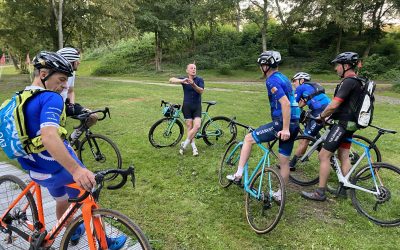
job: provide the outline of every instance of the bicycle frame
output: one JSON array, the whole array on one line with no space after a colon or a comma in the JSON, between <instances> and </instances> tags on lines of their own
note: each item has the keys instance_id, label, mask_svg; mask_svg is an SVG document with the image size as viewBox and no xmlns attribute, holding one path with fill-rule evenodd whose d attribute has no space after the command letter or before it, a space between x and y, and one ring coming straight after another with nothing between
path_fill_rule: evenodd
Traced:
<instances>
[{"instance_id":1,"label":"bicycle frame","mask_svg":"<svg viewBox=\"0 0 400 250\"><path fill-rule=\"evenodd\" d=\"M47 234L43 210L41 186L33 181L31 181L23 191L13 202L8 208L6 212L0 216L0 225L5 228L9 227L5 222L4 224L3 219L24 196L29 192L36 196L36 204L38 212L38 222L31 222L27 221L28 229L32 231L32 235L29 235L19 230L12 230L19 235L25 240L30 243L34 242L33 235L35 232L39 232L38 241L35 246L40 247L38 246L48 247L52 246L56 238L62 230L64 226L67 226L70 221L81 206L82 206L82 213L85 229L87 233L88 241L91 250L95 250L95 240L99 241L99 244L102 249L107 249L107 245L105 233L103 229L102 223L99 218L92 218L92 210L99 208L92 196L89 196L81 202L73 203L71 204L53 228ZM86 192L75 183L66 185L69 187L80 190L79 196ZM91 229L91 223L93 220L93 229L100 238L94 240ZM29 204L25 204L24 211L28 208Z\"/></svg>"},{"instance_id":2,"label":"bicycle frame","mask_svg":"<svg viewBox=\"0 0 400 250\"><path fill-rule=\"evenodd\" d=\"M248 169L248 165L247 161L244 167L244 188L247 193L259 200L259 199L261 199L262 190L261 192L263 177L263 175L261 175L260 180L260 184L258 188L258 190L252 190L249 186L251 181L259 171L261 167L261 172L264 172L264 170L266 166L270 167L270 162L269 153L271 152L270 149L264 146L260 143L257 143L257 145L264 153L260 160L259 161L256 167L252 172L250 178L249 175ZM228 158L227 159L231 158L233 153L236 152L237 149L243 145L243 142L239 142L232 151ZM275 140L270 147L274 145L277 140ZM269 193L270 197L272 197L272 193ZM235 161L239 160L240 155ZM270 188L270 192L272 192L271 186Z\"/></svg>"}]
</instances>

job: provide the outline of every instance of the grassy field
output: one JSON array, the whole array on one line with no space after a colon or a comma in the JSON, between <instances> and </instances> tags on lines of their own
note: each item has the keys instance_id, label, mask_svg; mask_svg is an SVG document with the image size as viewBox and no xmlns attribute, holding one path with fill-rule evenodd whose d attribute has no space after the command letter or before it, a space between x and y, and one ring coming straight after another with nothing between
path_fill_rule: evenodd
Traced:
<instances>
[{"instance_id":1,"label":"grassy field","mask_svg":"<svg viewBox=\"0 0 400 250\"><path fill-rule=\"evenodd\" d=\"M161 117L159 104L161 99L178 103L182 101L182 91L180 86L110 81L93 78L78 77L76 85L77 99L82 105L95 109L107 106L111 109L111 118L98 123L92 131L106 135L113 139L121 150L124 167L135 164L137 176L137 185L135 189L128 185L117 191L104 191L101 199L102 205L125 213L143 228L155 249L397 249L399 244L398 236L400 232L400 228L383 228L372 223L356 212L349 199L336 199L331 196L327 202L321 203L306 201L299 196L300 187L290 184L284 214L277 227L270 234L258 235L251 230L245 219L244 200L243 191L235 186L225 189L219 187L217 172L224 149L209 147L202 141L196 141L201 156L195 158L190 155L180 156L177 147L161 149L154 149L148 141L147 136L150 126ZM236 84L218 83L216 77L210 85L206 77L206 90L202 100L215 100L219 103L211 108L211 115L236 116L238 121L257 126L270 121L268 98L258 74L254 73L253 77L258 83L246 85ZM380 102L376 103L374 124L384 127L400 131L400 108L396 105ZM384 161L400 166L400 157L398 150L400 134L383 136L378 144L382 153ZM13 92L30 83L28 75L3 75L0 84L0 101L10 97ZM167 74L147 79L151 81L166 82ZM371 138L376 132L369 128L359 132ZM74 121L69 120L68 127L72 127ZM7 160L1 152L0 160ZM237 77L231 77L230 81L236 81ZM400 189L393 194L400 195ZM127 79L134 79L134 76L128 76Z\"/></svg>"}]
</instances>

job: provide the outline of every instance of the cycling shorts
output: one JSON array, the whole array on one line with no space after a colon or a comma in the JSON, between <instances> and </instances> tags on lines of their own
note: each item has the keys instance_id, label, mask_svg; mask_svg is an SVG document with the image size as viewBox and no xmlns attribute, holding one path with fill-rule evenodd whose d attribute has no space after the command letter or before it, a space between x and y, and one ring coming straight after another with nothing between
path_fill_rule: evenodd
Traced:
<instances>
[{"instance_id":1,"label":"cycling shorts","mask_svg":"<svg viewBox=\"0 0 400 250\"><path fill-rule=\"evenodd\" d=\"M201 103L183 103L182 111L184 118L184 119L188 119L201 118L202 112L202 107Z\"/></svg>"},{"instance_id":2,"label":"cycling shorts","mask_svg":"<svg viewBox=\"0 0 400 250\"><path fill-rule=\"evenodd\" d=\"M76 198L79 194L79 190L67 187L65 186L74 182L72 175L64 168L55 173L47 174L40 173L30 170L29 173L31 179L40 185L47 188L51 196L56 200L65 200L68 198Z\"/></svg>"},{"instance_id":3,"label":"cycling shorts","mask_svg":"<svg viewBox=\"0 0 400 250\"><path fill-rule=\"evenodd\" d=\"M263 125L258 128L252 132L252 136L254 140L258 143L273 141L277 137L277 133L282 130L283 124L281 121L273 121L273 122ZM279 140L279 153L285 156L290 157L293 147L294 141L299 131L299 122L290 122L289 130L290 132L290 138L285 141Z\"/></svg>"},{"instance_id":4,"label":"cycling shorts","mask_svg":"<svg viewBox=\"0 0 400 250\"><path fill-rule=\"evenodd\" d=\"M306 124L303 135L307 135L310 136L315 137L318 133L323 127L323 125L322 124L318 124L315 120L309 119L307 123Z\"/></svg>"},{"instance_id":5,"label":"cycling shorts","mask_svg":"<svg viewBox=\"0 0 400 250\"><path fill-rule=\"evenodd\" d=\"M352 137L355 131L349 131L344 128L346 127L341 124L334 124L331 129L324 143L323 148L333 153L339 148L350 149L351 145L351 141L348 140L352 138Z\"/></svg>"}]
</instances>

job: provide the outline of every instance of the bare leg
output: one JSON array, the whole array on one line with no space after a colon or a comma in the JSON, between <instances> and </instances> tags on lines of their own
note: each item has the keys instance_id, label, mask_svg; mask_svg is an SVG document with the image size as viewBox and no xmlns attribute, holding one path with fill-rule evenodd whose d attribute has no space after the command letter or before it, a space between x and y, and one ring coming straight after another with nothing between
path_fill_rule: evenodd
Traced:
<instances>
[{"instance_id":1,"label":"bare leg","mask_svg":"<svg viewBox=\"0 0 400 250\"><path fill-rule=\"evenodd\" d=\"M57 219L60 219L69 206L68 200L64 200L62 201L56 201L56 213Z\"/></svg>"},{"instance_id":2,"label":"bare leg","mask_svg":"<svg viewBox=\"0 0 400 250\"><path fill-rule=\"evenodd\" d=\"M282 154L279 154L280 166L280 173L284 180L286 186L288 183L290 171L289 168L289 157Z\"/></svg>"},{"instance_id":3,"label":"bare leg","mask_svg":"<svg viewBox=\"0 0 400 250\"><path fill-rule=\"evenodd\" d=\"M251 133L250 133L245 136L244 142L242 147L239 161L238 170L236 173L237 178L238 177L241 177L243 173L243 169L249 158L251 153L252 145L256 143Z\"/></svg>"},{"instance_id":4,"label":"bare leg","mask_svg":"<svg viewBox=\"0 0 400 250\"><path fill-rule=\"evenodd\" d=\"M191 121L191 126L190 130L188 126L188 135L187 139L191 141L192 141L196 134L200 128L201 124L201 118L197 117L193 120L189 120Z\"/></svg>"},{"instance_id":5,"label":"bare leg","mask_svg":"<svg viewBox=\"0 0 400 250\"><path fill-rule=\"evenodd\" d=\"M296 150L295 154L297 157L301 157L306 152L309 142L309 140L303 139L299 141L299 145L297 149Z\"/></svg>"},{"instance_id":6,"label":"bare leg","mask_svg":"<svg viewBox=\"0 0 400 250\"><path fill-rule=\"evenodd\" d=\"M350 149L340 148L338 150L338 157L341 163L341 169L344 176L348 173L351 167L351 162L349 157Z\"/></svg>"},{"instance_id":7,"label":"bare leg","mask_svg":"<svg viewBox=\"0 0 400 250\"><path fill-rule=\"evenodd\" d=\"M326 188L328 177L329 179L330 170L331 166L330 159L333 153L323 148L322 148L319 154L320 165L319 182L319 187L322 188Z\"/></svg>"}]
</instances>

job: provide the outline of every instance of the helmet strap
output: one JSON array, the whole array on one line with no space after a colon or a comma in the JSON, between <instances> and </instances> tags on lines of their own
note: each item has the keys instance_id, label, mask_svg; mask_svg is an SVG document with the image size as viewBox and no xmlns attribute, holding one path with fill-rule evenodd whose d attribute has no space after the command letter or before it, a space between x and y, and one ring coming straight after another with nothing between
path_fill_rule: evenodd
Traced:
<instances>
[{"instance_id":1,"label":"helmet strap","mask_svg":"<svg viewBox=\"0 0 400 250\"><path fill-rule=\"evenodd\" d=\"M355 69L354 65L353 67L350 67L347 69L344 68L344 64L341 64L342 66L343 71L341 72L343 72L341 76L341 78L344 78L345 73L349 70L354 69Z\"/></svg>"},{"instance_id":2,"label":"helmet strap","mask_svg":"<svg viewBox=\"0 0 400 250\"><path fill-rule=\"evenodd\" d=\"M49 74L47 76L42 79L41 80L42 83L45 89L47 89L45 82L56 72L52 70L49 70Z\"/></svg>"}]
</instances>

